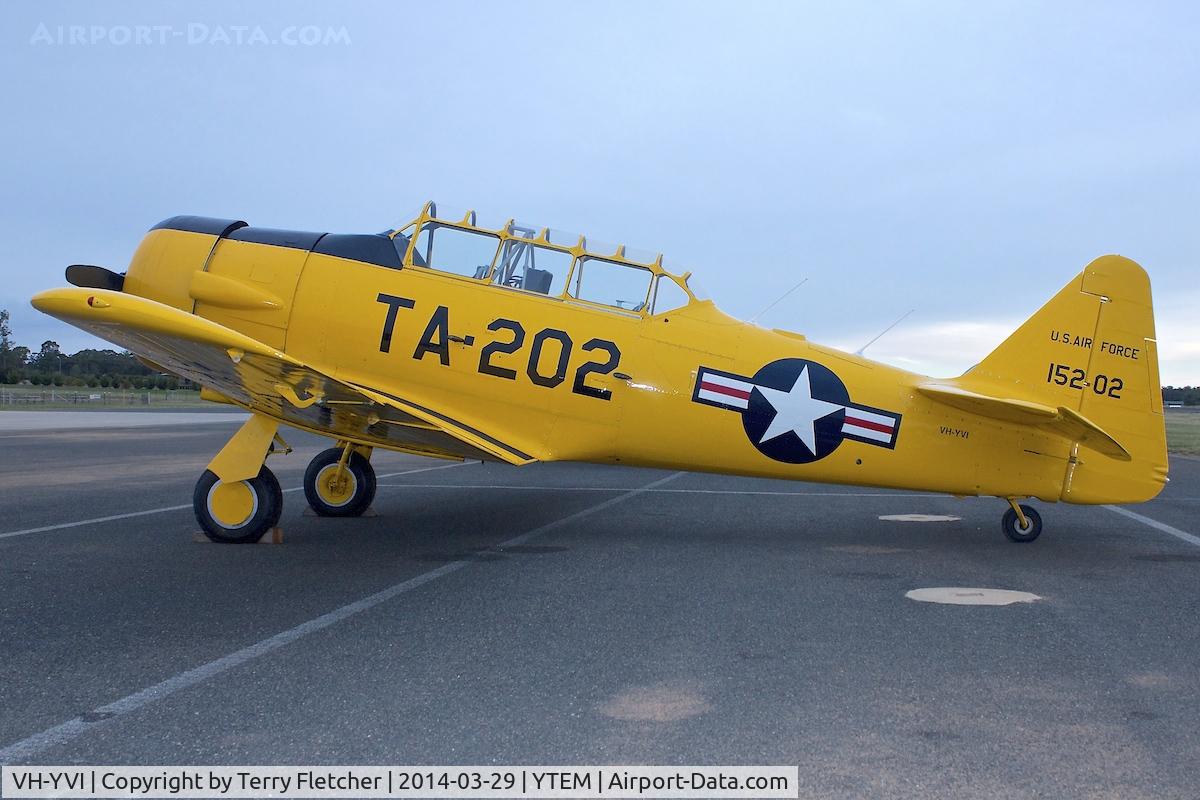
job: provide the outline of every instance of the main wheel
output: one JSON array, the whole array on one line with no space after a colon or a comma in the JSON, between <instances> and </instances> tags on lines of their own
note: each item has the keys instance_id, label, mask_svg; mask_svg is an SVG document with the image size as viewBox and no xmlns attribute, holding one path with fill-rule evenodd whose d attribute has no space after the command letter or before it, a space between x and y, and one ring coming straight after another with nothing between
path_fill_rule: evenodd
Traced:
<instances>
[{"instance_id":1,"label":"main wheel","mask_svg":"<svg viewBox=\"0 0 1200 800\"><path fill-rule=\"evenodd\" d=\"M344 449L334 447L321 452L310 462L304 477L304 491L308 503L317 514L323 516L345 517L358 516L365 512L375 497L377 484L375 472L368 459L357 452L352 452L343 469L338 469Z\"/></svg>"},{"instance_id":2,"label":"main wheel","mask_svg":"<svg viewBox=\"0 0 1200 800\"><path fill-rule=\"evenodd\" d=\"M1027 505L1021 504L1020 507L1028 523L1027 527L1022 528L1017 513L1010 507L1005 513L1002 519L1002 528L1006 536L1013 542L1022 543L1032 542L1042 533L1042 521L1039 513L1033 508Z\"/></svg>"},{"instance_id":3,"label":"main wheel","mask_svg":"<svg viewBox=\"0 0 1200 800\"><path fill-rule=\"evenodd\" d=\"M211 470L206 470L197 483L193 498L194 513L205 533L211 540L223 543L254 543L278 523L282 509L282 493L279 483L271 471L263 465L256 478L224 484Z\"/></svg>"}]
</instances>

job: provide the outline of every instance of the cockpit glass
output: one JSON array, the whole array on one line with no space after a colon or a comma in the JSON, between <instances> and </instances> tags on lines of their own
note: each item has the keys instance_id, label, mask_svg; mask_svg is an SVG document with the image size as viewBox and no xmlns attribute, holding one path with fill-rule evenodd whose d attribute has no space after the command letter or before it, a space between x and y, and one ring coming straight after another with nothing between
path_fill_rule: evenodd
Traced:
<instances>
[{"instance_id":1,"label":"cockpit glass","mask_svg":"<svg viewBox=\"0 0 1200 800\"><path fill-rule=\"evenodd\" d=\"M582 236L572 232L483 217L475 212L440 206L428 202L416 220L400 230L387 232L404 263L485 281L496 286L527 291L558 298L569 297L630 312L660 314L682 307L705 296L688 273L668 265L661 254Z\"/></svg>"},{"instance_id":2,"label":"cockpit glass","mask_svg":"<svg viewBox=\"0 0 1200 800\"><path fill-rule=\"evenodd\" d=\"M618 243L601 240L590 237L585 237L585 247L588 252L600 255L616 255L620 245Z\"/></svg>"},{"instance_id":3,"label":"cockpit glass","mask_svg":"<svg viewBox=\"0 0 1200 800\"><path fill-rule=\"evenodd\" d=\"M435 203L430 206L428 215L440 221L454 223L460 223L471 214L475 213L468 209L439 203Z\"/></svg>"},{"instance_id":4,"label":"cockpit glass","mask_svg":"<svg viewBox=\"0 0 1200 800\"><path fill-rule=\"evenodd\" d=\"M500 240L497 236L462 229L433 222L426 222L418 234L413 253L413 264L420 266L427 266L432 269L468 277L483 278L488 274L500 244Z\"/></svg>"},{"instance_id":5,"label":"cockpit glass","mask_svg":"<svg viewBox=\"0 0 1200 800\"><path fill-rule=\"evenodd\" d=\"M696 299L701 301L706 300L710 297L703 287L699 283L695 277L687 267L665 257L661 265L665 271L674 275L681 276L680 280L685 285L687 289Z\"/></svg>"},{"instance_id":6,"label":"cockpit glass","mask_svg":"<svg viewBox=\"0 0 1200 800\"><path fill-rule=\"evenodd\" d=\"M650 270L597 258L583 257L577 264L571 280L571 296L579 299L641 313L645 308L649 289L653 274Z\"/></svg>"},{"instance_id":7,"label":"cockpit glass","mask_svg":"<svg viewBox=\"0 0 1200 800\"><path fill-rule=\"evenodd\" d=\"M580 242L581 234L549 228L547 231L547 239L550 243L567 247L574 247Z\"/></svg>"},{"instance_id":8,"label":"cockpit glass","mask_svg":"<svg viewBox=\"0 0 1200 800\"><path fill-rule=\"evenodd\" d=\"M695 298L702 301L710 299L711 295L707 290L706 286L698 280L694 274L689 274L685 279L685 284Z\"/></svg>"},{"instance_id":9,"label":"cockpit glass","mask_svg":"<svg viewBox=\"0 0 1200 800\"><path fill-rule=\"evenodd\" d=\"M626 260L646 264L654 264L658 259L660 254L653 251L641 248L626 246L623 256Z\"/></svg>"},{"instance_id":10,"label":"cockpit glass","mask_svg":"<svg viewBox=\"0 0 1200 800\"><path fill-rule=\"evenodd\" d=\"M656 281L652 303L652 314L659 314L680 308L689 304L690 298L688 294L674 279L666 275L660 275Z\"/></svg>"},{"instance_id":11,"label":"cockpit glass","mask_svg":"<svg viewBox=\"0 0 1200 800\"><path fill-rule=\"evenodd\" d=\"M556 297L562 294L573 257L570 253L537 245L530 241L518 238L505 240L497 263L492 275L492 284L525 290Z\"/></svg>"}]
</instances>

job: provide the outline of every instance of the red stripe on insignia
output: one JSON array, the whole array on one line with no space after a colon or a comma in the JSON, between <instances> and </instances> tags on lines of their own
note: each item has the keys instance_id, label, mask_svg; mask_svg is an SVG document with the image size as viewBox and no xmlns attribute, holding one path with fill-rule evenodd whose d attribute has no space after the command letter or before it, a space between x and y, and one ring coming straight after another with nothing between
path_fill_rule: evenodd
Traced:
<instances>
[{"instance_id":1,"label":"red stripe on insignia","mask_svg":"<svg viewBox=\"0 0 1200 800\"><path fill-rule=\"evenodd\" d=\"M701 389L721 394L740 399L747 400L750 398L751 392L740 390L735 388L713 383L706 381L701 381Z\"/></svg>"},{"instance_id":2,"label":"red stripe on insignia","mask_svg":"<svg viewBox=\"0 0 1200 800\"><path fill-rule=\"evenodd\" d=\"M891 434L894 429L894 425L888 425L860 419L854 418L847 415L844 420L845 424L885 433Z\"/></svg>"}]
</instances>

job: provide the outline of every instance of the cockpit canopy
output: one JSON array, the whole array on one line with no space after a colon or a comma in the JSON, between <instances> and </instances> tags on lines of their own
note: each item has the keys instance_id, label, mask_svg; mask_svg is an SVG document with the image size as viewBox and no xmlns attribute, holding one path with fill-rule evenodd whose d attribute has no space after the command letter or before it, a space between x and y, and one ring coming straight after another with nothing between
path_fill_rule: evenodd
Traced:
<instances>
[{"instance_id":1,"label":"cockpit canopy","mask_svg":"<svg viewBox=\"0 0 1200 800\"><path fill-rule=\"evenodd\" d=\"M687 283L690 272L677 277L663 268L661 254L637 251L622 245L611 245L548 228L523 225L510 219L494 229L480 224L474 211L457 213L439 209L429 201L413 221L389 233L404 266L429 269L503 287L640 314L658 314L685 306L697 299Z\"/></svg>"}]
</instances>

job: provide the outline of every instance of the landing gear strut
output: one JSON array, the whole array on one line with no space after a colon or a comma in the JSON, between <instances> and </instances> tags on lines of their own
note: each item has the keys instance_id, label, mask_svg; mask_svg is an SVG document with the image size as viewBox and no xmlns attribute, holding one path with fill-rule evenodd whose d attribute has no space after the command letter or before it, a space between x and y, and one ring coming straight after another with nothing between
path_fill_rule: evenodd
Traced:
<instances>
[{"instance_id":1,"label":"landing gear strut","mask_svg":"<svg viewBox=\"0 0 1200 800\"><path fill-rule=\"evenodd\" d=\"M278 422L255 413L238 431L210 463L196 485L193 497L193 508L197 520L210 540L223 543L254 543L278 523L282 509L282 492L275 476L263 463L277 437Z\"/></svg>"},{"instance_id":2,"label":"landing gear strut","mask_svg":"<svg viewBox=\"0 0 1200 800\"><path fill-rule=\"evenodd\" d=\"M1031 542L1038 538L1042 531L1042 521L1039 513L1030 506L1017 503L1015 499L1008 498L1010 507L1002 517L1002 529L1004 533L1012 542L1025 543Z\"/></svg>"},{"instance_id":3,"label":"landing gear strut","mask_svg":"<svg viewBox=\"0 0 1200 800\"><path fill-rule=\"evenodd\" d=\"M342 444L319 453L310 463L304 477L304 492L310 506L319 516L344 517L360 516L368 509L376 493L376 476L369 460L370 450L349 444Z\"/></svg>"}]
</instances>

